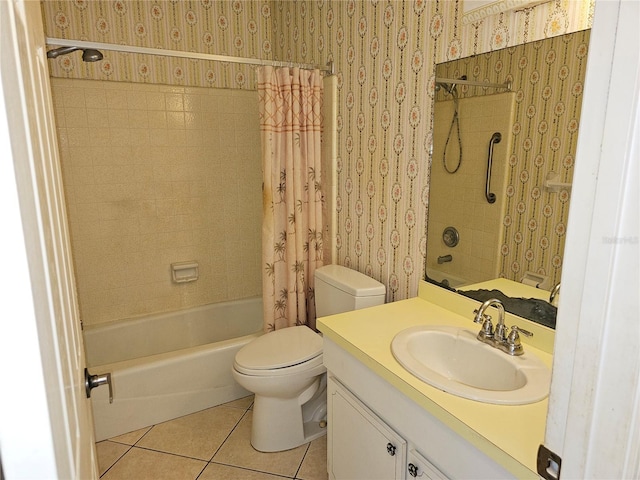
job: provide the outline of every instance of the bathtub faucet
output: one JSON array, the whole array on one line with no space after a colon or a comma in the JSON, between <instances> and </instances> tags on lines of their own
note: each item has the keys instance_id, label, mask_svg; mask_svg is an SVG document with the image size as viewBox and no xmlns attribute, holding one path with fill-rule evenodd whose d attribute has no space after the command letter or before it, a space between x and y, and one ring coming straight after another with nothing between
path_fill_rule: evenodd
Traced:
<instances>
[{"instance_id":1,"label":"bathtub faucet","mask_svg":"<svg viewBox=\"0 0 640 480\"><path fill-rule=\"evenodd\" d=\"M439 256L437 259L437 263L439 264L442 264L447 262L451 262L452 260L452 255L448 254L450 255Z\"/></svg>"}]
</instances>

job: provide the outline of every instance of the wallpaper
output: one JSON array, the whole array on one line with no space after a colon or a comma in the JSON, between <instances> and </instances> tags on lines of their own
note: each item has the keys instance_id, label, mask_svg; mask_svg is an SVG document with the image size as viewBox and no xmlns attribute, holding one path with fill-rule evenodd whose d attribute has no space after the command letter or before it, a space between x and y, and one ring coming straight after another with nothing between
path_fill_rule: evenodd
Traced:
<instances>
[{"instance_id":1,"label":"wallpaper","mask_svg":"<svg viewBox=\"0 0 640 480\"><path fill-rule=\"evenodd\" d=\"M427 248L425 232L428 203L428 171L430 158L435 64L446 61L584 29L590 27L593 13L591 2L555 1L520 11L507 12L463 26L461 1L321 1L275 2L274 44L278 58L317 63L329 58L335 61L338 79L337 107L337 261L368 274L386 284L388 301L414 296L423 273L423 263ZM505 259L507 271L514 265L510 255L520 255L522 248L511 247Z\"/></svg>"},{"instance_id":2,"label":"wallpaper","mask_svg":"<svg viewBox=\"0 0 640 480\"><path fill-rule=\"evenodd\" d=\"M267 1L162 0L158 1L140 0L46 0L42 2L46 36L56 38L69 38L90 41L253 58L273 59L271 3ZM92 63L82 62L80 53L61 56L49 62L52 75L56 77L93 79L188 86L248 89L255 90L255 67L247 65L104 51L104 61Z\"/></svg>"},{"instance_id":3,"label":"wallpaper","mask_svg":"<svg viewBox=\"0 0 640 480\"><path fill-rule=\"evenodd\" d=\"M386 284L388 301L415 296L424 268L428 195L428 170L431 142L434 71L437 63L591 27L593 3L586 1L556 0L522 11L507 12L463 26L461 0L368 1L340 0L268 1L174 1L48 0L42 3L47 36L190 50L323 64L328 60L335 61L337 79L336 108L336 261L366 273ZM251 67L209 66L205 62L146 59L138 55L109 54L106 65L81 64L77 57L49 62L53 76L156 83L253 89Z\"/></svg>"}]
</instances>

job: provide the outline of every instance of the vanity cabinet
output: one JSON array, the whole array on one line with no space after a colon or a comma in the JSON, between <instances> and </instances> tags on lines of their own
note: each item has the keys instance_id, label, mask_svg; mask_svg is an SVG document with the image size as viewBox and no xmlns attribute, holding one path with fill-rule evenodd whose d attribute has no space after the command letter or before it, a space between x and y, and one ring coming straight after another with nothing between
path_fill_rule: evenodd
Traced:
<instances>
[{"instance_id":1,"label":"vanity cabinet","mask_svg":"<svg viewBox=\"0 0 640 480\"><path fill-rule=\"evenodd\" d=\"M407 442L334 379L330 377L327 384L328 402L328 467L330 478L337 480L346 479L352 480L401 479L407 456Z\"/></svg>"},{"instance_id":2,"label":"vanity cabinet","mask_svg":"<svg viewBox=\"0 0 640 480\"><path fill-rule=\"evenodd\" d=\"M323 357L328 373L327 393L328 397L327 465L330 480L380 479L423 480L440 480L448 478L500 479L515 478L512 474L408 397L369 368L364 361L360 361L324 335ZM525 475L521 478L536 478L532 476Z\"/></svg>"},{"instance_id":3,"label":"vanity cabinet","mask_svg":"<svg viewBox=\"0 0 640 480\"><path fill-rule=\"evenodd\" d=\"M413 448L408 452L408 442L388 425L334 378L330 376L328 380L328 469L330 479L335 480L384 480L414 478L425 480L444 480L446 477L422 455Z\"/></svg>"},{"instance_id":4,"label":"vanity cabinet","mask_svg":"<svg viewBox=\"0 0 640 480\"><path fill-rule=\"evenodd\" d=\"M414 449L411 449L408 456L407 465L407 479L432 480L445 480L448 478L440 471L427 459Z\"/></svg>"}]
</instances>

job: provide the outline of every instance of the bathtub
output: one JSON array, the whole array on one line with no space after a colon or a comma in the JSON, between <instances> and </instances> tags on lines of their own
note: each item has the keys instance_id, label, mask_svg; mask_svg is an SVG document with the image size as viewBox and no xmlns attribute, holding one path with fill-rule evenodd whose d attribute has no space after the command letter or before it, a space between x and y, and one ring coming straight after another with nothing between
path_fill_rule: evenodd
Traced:
<instances>
[{"instance_id":1,"label":"bathtub","mask_svg":"<svg viewBox=\"0 0 640 480\"><path fill-rule=\"evenodd\" d=\"M93 375L111 372L114 403L109 403L108 389L105 385L93 390L91 396L96 437L98 441L218 405L251 394L236 383L231 372L235 354L240 348L262 333L262 298L256 298L213 304L181 311L113 322L103 325L85 327L84 336L89 371Z\"/></svg>"},{"instance_id":2,"label":"bathtub","mask_svg":"<svg viewBox=\"0 0 640 480\"><path fill-rule=\"evenodd\" d=\"M470 282L460 277L447 273L433 269L427 267L427 276L433 281L442 284L443 286L450 287L456 289L470 283Z\"/></svg>"}]
</instances>

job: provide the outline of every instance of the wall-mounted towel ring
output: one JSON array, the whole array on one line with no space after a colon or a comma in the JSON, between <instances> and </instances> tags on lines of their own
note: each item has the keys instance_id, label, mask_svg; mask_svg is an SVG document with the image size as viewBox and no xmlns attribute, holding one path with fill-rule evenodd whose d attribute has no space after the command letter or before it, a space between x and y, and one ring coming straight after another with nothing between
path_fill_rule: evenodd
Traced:
<instances>
[{"instance_id":1,"label":"wall-mounted towel ring","mask_svg":"<svg viewBox=\"0 0 640 480\"><path fill-rule=\"evenodd\" d=\"M487 200L489 204L495 203L496 199L496 195L490 192L490 186L492 166L493 152L493 148L495 144L501 142L501 135L499 132L495 132L492 136L489 143L488 160L487 167L486 184L485 195Z\"/></svg>"}]
</instances>

